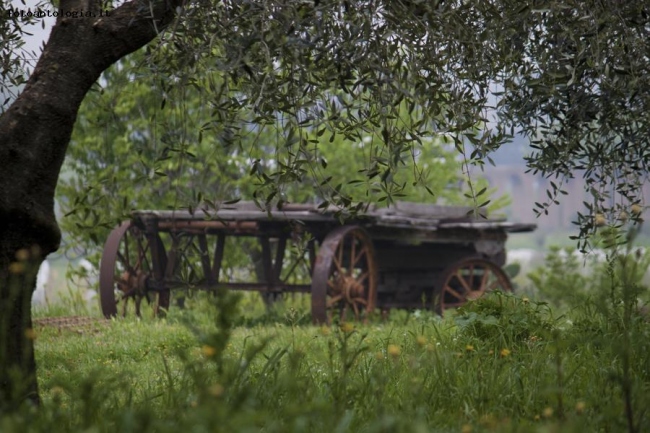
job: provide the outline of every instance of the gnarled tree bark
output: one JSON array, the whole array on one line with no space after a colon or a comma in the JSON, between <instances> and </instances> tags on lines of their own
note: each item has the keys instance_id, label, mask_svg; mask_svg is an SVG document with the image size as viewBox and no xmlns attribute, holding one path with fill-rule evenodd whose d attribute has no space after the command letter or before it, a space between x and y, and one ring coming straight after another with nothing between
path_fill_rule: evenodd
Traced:
<instances>
[{"instance_id":1,"label":"gnarled tree bark","mask_svg":"<svg viewBox=\"0 0 650 433\"><path fill-rule=\"evenodd\" d=\"M46 255L57 250L61 236L54 213L54 194L59 174L80 105L87 92L103 71L124 56L149 43L174 19L178 7L182 7L185 0L133 0L100 15L101 0L61 0L59 16L41 56L23 91L0 119L0 412L13 409L26 400L39 401L33 345L31 313L31 299L39 266ZM89 11L96 16L87 16Z\"/></svg>"}]
</instances>

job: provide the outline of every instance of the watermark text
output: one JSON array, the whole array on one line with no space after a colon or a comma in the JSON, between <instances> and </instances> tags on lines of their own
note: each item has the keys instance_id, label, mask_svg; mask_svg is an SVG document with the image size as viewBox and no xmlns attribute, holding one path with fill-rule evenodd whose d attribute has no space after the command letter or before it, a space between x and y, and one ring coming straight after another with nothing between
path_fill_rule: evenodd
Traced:
<instances>
[{"instance_id":1,"label":"watermark text","mask_svg":"<svg viewBox=\"0 0 650 433\"><path fill-rule=\"evenodd\" d=\"M59 17L66 18L93 18L106 17L110 16L111 11L103 10L94 11L81 9L76 11L66 11L42 9L38 8L36 9L29 9L25 10L19 9L8 9L6 12L9 18L15 18L26 19L50 17L59 18Z\"/></svg>"}]
</instances>

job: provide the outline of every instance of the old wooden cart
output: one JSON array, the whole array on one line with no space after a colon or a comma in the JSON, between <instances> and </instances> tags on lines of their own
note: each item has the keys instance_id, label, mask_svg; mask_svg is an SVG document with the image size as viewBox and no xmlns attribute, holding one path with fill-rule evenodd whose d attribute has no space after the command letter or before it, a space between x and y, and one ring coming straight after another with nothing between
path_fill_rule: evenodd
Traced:
<instances>
[{"instance_id":1,"label":"old wooden cart","mask_svg":"<svg viewBox=\"0 0 650 433\"><path fill-rule=\"evenodd\" d=\"M313 205L286 205L280 210L262 211L253 204L243 202L208 211L136 211L130 220L113 230L106 241L100 267L100 294L103 313L108 317L124 314L131 308L140 315L145 305L152 306L155 312L169 308L171 291L177 290L200 289L214 291L221 287L239 290L254 290L268 295L295 292L311 293L312 316L315 323L329 322L335 314L343 317L360 319L376 309L386 311L391 308L433 308L439 312L458 306L491 290L512 290L511 282L502 269L506 259L505 244L508 232L534 231L535 224L517 224L500 219L487 219L483 214L472 218L470 208L399 202L391 208L373 208L342 225L334 210L321 210ZM243 251L257 251L258 262L257 273L246 270L240 263L251 255ZM229 253L239 254L239 268L226 270L223 264ZM242 247L241 238L249 238L249 248ZM258 248L250 248L251 240L256 240Z\"/></svg>"}]
</instances>

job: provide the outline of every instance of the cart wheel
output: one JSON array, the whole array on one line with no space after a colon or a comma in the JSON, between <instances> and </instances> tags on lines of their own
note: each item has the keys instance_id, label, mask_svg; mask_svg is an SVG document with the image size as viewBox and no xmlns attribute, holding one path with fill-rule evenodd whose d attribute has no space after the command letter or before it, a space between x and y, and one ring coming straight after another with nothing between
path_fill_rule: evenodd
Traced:
<instances>
[{"instance_id":1,"label":"cart wheel","mask_svg":"<svg viewBox=\"0 0 650 433\"><path fill-rule=\"evenodd\" d=\"M157 315L160 309L169 309L169 291L157 293L147 289L147 280L153 276L153 265L151 257L152 246L142 231L133 225L131 221L126 221L111 232L105 244L100 264L100 295L102 311L105 317L109 318L117 315L119 309L122 316L129 314L129 309L133 308L131 314L142 315L142 301L146 300L147 309L151 310L153 315ZM164 270L166 263L166 257L163 243L157 235L155 248L158 248Z\"/></svg>"},{"instance_id":2,"label":"cart wheel","mask_svg":"<svg viewBox=\"0 0 650 433\"><path fill-rule=\"evenodd\" d=\"M321 244L316 260L312 277L312 314L313 322L317 324L330 323L333 316L338 313L341 319L353 318L359 320L366 317L375 308L377 293L377 267L372 243L366 231L357 226L342 226L329 233Z\"/></svg>"},{"instance_id":3,"label":"cart wheel","mask_svg":"<svg viewBox=\"0 0 650 433\"><path fill-rule=\"evenodd\" d=\"M488 260L475 258L477 259L465 259L457 262L446 269L441 276L441 283L437 292L436 308L441 315L447 309L460 306L471 300L479 298L486 292L494 290L499 290L511 292L513 290L511 282L503 270L496 264Z\"/></svg>"}]
</instances>

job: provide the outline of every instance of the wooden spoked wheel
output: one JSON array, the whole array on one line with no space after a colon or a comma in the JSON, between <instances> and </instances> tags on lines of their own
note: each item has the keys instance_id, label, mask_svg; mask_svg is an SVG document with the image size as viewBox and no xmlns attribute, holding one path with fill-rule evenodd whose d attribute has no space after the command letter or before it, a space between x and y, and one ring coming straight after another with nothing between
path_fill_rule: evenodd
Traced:
<instances>
[{"instance_id":1,"label":"wooden spoked wheel","mask_svg":"<svg viewBox=\"0 0 650 433\"><path fill-rule=\"evenodd\" d=\"M448 267L441 276L441 284L438 285L437 296L435 300L437 311L441 314L447 309L461 306L470 300L477 299L485 293L493 290L512 291L512 285L507 275L497 264L488 260L475 258L462 260Z\"/></svg>"},{"instance_id":2,"label":"wooden spoked wheel","mask_svg":"<svg viewBox=\"0 0 650 433\"><path fill-rule=\"evenodd\" d=\"M102 311L106 318L115 317L118 313L123 316L134 314L138 316L147 315L146 310L150 311L153 316L158 315L159 311L169 309L169 291L159 292L149 290L148 286L154 272L152 257L155 249L161 260L162 269L165 268L166 260L165 249L160 237L156 235L153 245L141 230L129 221L122 224L111 232L105 244L100 264L100 296Z\"/></svg>"},{"instance_id":3,"label":"wooden spoked wheel","mask_svg":"<svg viewBox=\"0 0 650 433\"><path fill-rule=\"evenodd\" d=\"M363 320L374 310L377 296L377 266L373 246L368 234L360 226L344 226L334 230L325 237L317 254L312 277L312 319L315 324L329 324L334 317L339 317L341 321L352 320Z\"/></svg>"}]
</instances>

